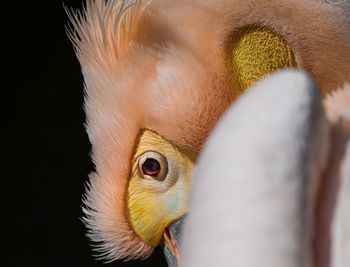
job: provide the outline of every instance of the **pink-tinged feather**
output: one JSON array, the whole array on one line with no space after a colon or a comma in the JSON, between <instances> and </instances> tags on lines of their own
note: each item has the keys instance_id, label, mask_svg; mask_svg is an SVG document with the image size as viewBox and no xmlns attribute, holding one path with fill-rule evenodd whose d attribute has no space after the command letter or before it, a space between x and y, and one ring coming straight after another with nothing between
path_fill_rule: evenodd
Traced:
<instances>
[{"instance_id":1,"label":"pink-tinged feather","mask_svg":"<svg viewBox=\"0 0 350 267\"><path fill-rule=\"evenodd\" d=\"M234 31L247 24L263 24L280 33L293 47L299 66L312 74L324 95L349 80L350 60L350 38L349 9L329 4L325 1L276 1L247 0L243 3L237 0L192 0L159 0L147 1L115 0L87 0L85 9L80 13L69 13L73 27L69 32L82 68L86 92L85 107L87 119L86 127L92 146L92 158L96 166L96 172L91 175L85 201L86 224L90 230L90 237L98 243L98 250L107 259L147 257L154 250L135 234L129 223L126 208L126 191L130 169L130 161L139 131L144 128L154 130L177 145L199 151L221 115L238 96L227 70L227 60L225 56L225 43Z\"/></svg>"}]
</instances>

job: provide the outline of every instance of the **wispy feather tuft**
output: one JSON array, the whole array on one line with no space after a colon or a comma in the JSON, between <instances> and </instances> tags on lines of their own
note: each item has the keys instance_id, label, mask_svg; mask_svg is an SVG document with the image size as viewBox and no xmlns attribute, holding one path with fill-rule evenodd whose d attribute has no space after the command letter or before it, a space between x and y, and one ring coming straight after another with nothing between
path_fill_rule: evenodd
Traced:
<instances>
[{"instance_id":1,"label":"wispy feather tuft","mask_svg":"<svg viewBox=\"0 0 350 267\"><path fill-rule=\"evenodd\" d=\"M138 0L113 0L109 1L99 0L87 0L85 5L82 11L77 11L65 9L71 22L71 26L67 26L67 33L73 44L76 52L80 60L87 57L97 59L105 58L106 52L108 52L111 59L117 59L124 51L130 40L129 35L130 31L135 24L139 16L140 8L142 1Z\"/></svg>"},{"instance_id":2,"label":"wispy feather tuft","mask_svg":"<svg viewBox=\"0 0 350 267\"><path fill-rule=\"evenodd\" d=\"M94 243L93 248L98 258L108 262L118 259L146 258L152 253L153 248L144 242L136 235L127 219L127 212L125 206L125 193L127 185L127 160L116 159L108 153L112 149L106 149L105 143L109 143L109 147L120 147L127 142L122 139L113 138L114 129L108 132L108 138L103 138L103 131L107 132L111 124L122 127L127 128L123 119L115 118L120 115L116 106L130 114L127 110L132 108L133 104L128 102L121 96L115 96L120 92L115 89L119 86L115 81L115 71L120 57L128 45L130 40L129 35L140 15L142 1L132 0L87 0L82 11L69 10L65 7L71 23L67 28L67 33L73 44L78 58L81 64L85 80L85 107L88 122L86 126L93 149L92 157L97 169L96 173L92 173L85 189L86 193L83 199L83 211L86 215L82 220L89 230L87 235ZM108 160L125 166L116 171ZM124 99L124 110L118 103ZM101 161L100 157L105 157L109 159ZM130 119L128 125L133 125ZM100 161L104 162L101 167Z\"/></svg>"}]
</instances>

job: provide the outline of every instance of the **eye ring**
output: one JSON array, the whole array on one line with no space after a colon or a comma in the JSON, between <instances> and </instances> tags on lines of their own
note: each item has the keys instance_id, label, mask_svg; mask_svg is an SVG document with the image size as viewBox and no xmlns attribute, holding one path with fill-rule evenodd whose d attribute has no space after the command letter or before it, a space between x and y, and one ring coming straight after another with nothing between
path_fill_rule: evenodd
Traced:
<instances>
[{"instance_id":1,"label":"eye ring","mask_svg":"<svg viewBox=\"0 0 350 267\"><path fill-rule=\"evenodd\" d=\"M138 168L141 175L146 179L151 179L159 181L164 181L168 173L168 162L166 158L161 154L157 152L153 151L149 151L144 153L139 157L138 164Z\"/></svg>"}]
</instances>

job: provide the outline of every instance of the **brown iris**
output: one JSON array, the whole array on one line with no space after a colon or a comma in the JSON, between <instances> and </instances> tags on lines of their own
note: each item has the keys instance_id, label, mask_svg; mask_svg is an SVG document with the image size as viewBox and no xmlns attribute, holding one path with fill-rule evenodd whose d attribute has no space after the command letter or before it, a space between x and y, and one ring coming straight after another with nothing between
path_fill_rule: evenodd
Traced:
<instances>
[{"instance_id":1,"label":"brown iris","mask_svg":"<svg viewBox=\"0 0 350 267\"><path fill-rule=\"evenodd\" d=\"M155 159L151 158L147 158L143 164L142 166L142 170L144 175L148 175L153 177L157 177L161 170L161 167L159 162Z\"/></svg>"}]
</instances>

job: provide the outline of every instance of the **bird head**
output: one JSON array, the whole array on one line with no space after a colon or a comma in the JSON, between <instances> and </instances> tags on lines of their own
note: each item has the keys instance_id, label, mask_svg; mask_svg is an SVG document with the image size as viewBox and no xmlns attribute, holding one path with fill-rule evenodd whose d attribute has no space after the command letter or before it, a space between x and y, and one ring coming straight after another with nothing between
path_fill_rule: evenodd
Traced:
<instances>
[{"instance_id":1,"label":"bird head","mask_svg":"<svg viewBox=\"0 0 350 267\"><path fill-rule=\"evenodd\" d=\"M87 0L83 12L68 12L72 23L69 34L80 62L85 83L85 108L87 121L86 128L92 147L92 159L96 167L95 173L91 173L84 200L85 222L89 230L89 236L97 245L97 249L105 260L147 258L158 244L165 243L171 254L178 254L172 226L187 213L187 200L197 156L218 119L231 104L254 83L276 70L284 68L302 68L309 72L317 81L323 95L342 85L349 78L350 60L350 33L348 10L324 1L272 1L250 0L243 3L235 0L208 1L162 0L138 1L120 0Z\"/></svg>"}]
</instances>

